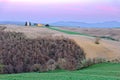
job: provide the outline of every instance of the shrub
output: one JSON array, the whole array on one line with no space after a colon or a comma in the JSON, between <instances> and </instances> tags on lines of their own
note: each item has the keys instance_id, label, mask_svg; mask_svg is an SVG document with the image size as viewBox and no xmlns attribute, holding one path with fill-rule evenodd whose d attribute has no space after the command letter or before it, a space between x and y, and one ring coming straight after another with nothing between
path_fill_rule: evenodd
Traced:
<instances>
[{"instance_id":1,"label":"shrub","mask_svg":"<svg viewBox=\"0 0 120 80\"><path fill-rule=\"evenodd\" d=\"M85 68L95 64L106 62L106 59L102 58L95 58L93 59L84 59L82 62L81 68Z\"/></svg>"},{"instance_id":2,"label":"shrub","mask_svg":"<svg viewBox=\"0 0 120 80\"><path fill-rule=\"evenodd\" d=\"M56 64L55 60L51 59L47 62L47 69L50 70L55 70L56 68Z\"/></svg>"},{"instance_id":3,"label":"shrub","mask_svg":"<svg viewBox=\"0 0 120 80\"><path fill-rule=\"evenodd\" d=\"M58 68L63 69L65 69L67 61L66 63L66 60L63 58L58 58L58 60L57 64Z\"/></svg>"},{"instance_id":4,"label":"shrub","mask_svg":"<svg viewBox=\"0 0 120 80\"><path fill-rule=\"evenodd\" d=\"M76 44L73 40L66 38L45 38L45 37L37 39L28 39L24 36L25 35L21 33L9 32L0 32L0 59L1 65L2 65L6 66L3 68L4 73L17 73L22 72L39 71L40 69L41 73L43 71L53 70L56 69L56 64L58 64L61 69L63 68L69 70L73 70L78 69L81 64L81 62L84 58L85 60L85 55L83 49ZM59 64L59 59L62 59L60 58L65 59L65 66L63 66L60 62Z\"/></svg>"},{"instance_id":5,"label":"shrub","mask_svg":"<svg viewBox=\"0 0 120 80\"><path fill-rule=\"evenodd\" d=\"M99 38L102 38L115 41L119 41L119 40L114 38L110 36L102 36Z\"/></svg>"},{"instance_id":6,"label":"shrub","mask_svg":"<svg viewBox=\"0 0 120 80\"><path fill-rule=\"evenodd\" d=\"M4 67L5 66L0 64L0 73L4 73L3 69Z\"/></svg>"},{"instance_id":7,"label":"shrub","mask_svg":"<svg viewBox=\"0 0 120 80\"><path fill-rule=\"evenodd\" d=\"M41 64L35 64L31 66L31 70L29 71L35 71L33 72L40 71L41 71Z\"/></svg>"},{"instance_id":8,"label":"shrub","mask_svg":"<svg viewBox=\"0 0 120 80\"><path fill-rule=\"evenodd\" d=\"M48 24L44 25L47 27L50 27L50 25Z\"/></svg>"},{"instance_id":9,"label":"shrub","mask_svg":"<svg viewBox=\"0 0 120 80\"><path fill-rule=\"evenodd\" d=\"M119 57L117 58L110 61L110 62L115 63L120 63L120 58Z\"/></svg>"},{"instance_id":10,"label":"shrub","mask_svg":"<svg viewBox=\"0 0 120 80\"><path fill-rule=\"evenodd\" d=\"M100 44L100 37L96 37L95 40L95 44Z\"/></svg>"}]
</instances>

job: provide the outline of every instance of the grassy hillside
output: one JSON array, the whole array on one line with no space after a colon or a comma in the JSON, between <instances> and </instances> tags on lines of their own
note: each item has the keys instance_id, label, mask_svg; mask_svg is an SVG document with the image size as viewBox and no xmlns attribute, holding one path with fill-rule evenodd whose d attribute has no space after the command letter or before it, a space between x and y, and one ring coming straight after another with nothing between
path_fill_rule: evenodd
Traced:
<instances>
[{"instance_id":1,"label":"grassy hillside","mask_svg":"<svg viewBox=\"0 0 120 80\"><path fill-rule=\"evenodd\" d=\"M90 35L82 33L71 31L67 30L63 30L55 27L50 27L48 28L54 30L68 34L75 35L79 35L90 36ZM91 35L91 37L92 37L92 36Z\"/></svg>"},{"instance_id":2,"label":"grassy hillside","mask_svg":"<svg viewBox=\"0 0 120 80\"><path fill-rule=\"evenodd\" d=\"M120 32L119 34L120 30L119 28L78 28L64 27L60 27L60 29L65 30L73 31L79 33L90 34L88 35L94 36L98 36L102 38L116 41L120 41Z\"/></svg>"},{"instance_id":3,"label":"grassy hillside","mask_svg":"<svg viewBox=\"0 0 120 80\"><path fill-rule=\"evenodd\" d=\"M97 35L94 35L90 33L87 33L88 31L87 32L81 31L81 32L80 31L72 30L73 29L69 30L69 27L68 30L63 28L63 29L57 28L56 27L49 27L49 29L56 30L56 31L63 32L63 33L70 34L70 35L83 35L83 36L96 37ZM108 40L119 41L118 39L113 38L111 36L100 36L100 38L103 38L103 39L108 39ZM100 34L105 32L102 32L98 34ZM92 32L95 32L95 31L92 31ZM79 29L78 30L79 30ZM97 33L97 32L96 32ZM95 33L94 33L95 34Z\"/></svg>"},{"instance_id":4,"label":"grassy hillside","mask_svg":"<svg viewBox=\"0 0 120 80\"><path fill-rule=\"evenodd\" d=\"M50 72L40 73L28 73L14 74L0 75L0 80L120 80L120 64L110 63L103 63L101 64L97 64L85 69L76 71L67 71L59 70Z\"/></svg>"}]
</instances>

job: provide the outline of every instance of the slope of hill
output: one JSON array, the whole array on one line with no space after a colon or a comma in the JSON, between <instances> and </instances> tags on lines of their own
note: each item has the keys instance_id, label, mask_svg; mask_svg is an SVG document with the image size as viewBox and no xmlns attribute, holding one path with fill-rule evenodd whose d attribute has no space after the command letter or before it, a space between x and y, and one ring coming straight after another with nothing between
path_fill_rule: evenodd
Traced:
<instances>
[{"instance_id":1,"label":"slope of hill","mask_svg":"<svg viewBox=\"0 0 120 80\"><path fill-rule=\"evenodd\" d=\"M102 39L100 42L100 44L98 44L98 45L93 42L95 42L95 38L91 37L81 36L71 36L71 38L73 38L76 42L77 44L81 46L84 50L86 54L86 57L89 58L103 58L111 60L113 59L120 58L120 53L119 52L120 46L120 42L118 42L107 40Z\"/></svg>"},{"instance_id":2,"label":"slope of hill","mask_svg":"<svg viewBox=\"0 0 120 80\"><path fill-rule=\"evenodd\" d=\"M118 40L119 42L120 38L120 28L75 28L65 27L60 28L63 30L73 31L79 33L92 35L90 36L96 36L109 38L113 39L117 41Z\"/></svg>"},{"instance_id":3,"label":"slope of hill","mask_svg":"<svg viewBox=\"0 0 120 80\"><path fill-rule=\"evenodd\" d=\"M65 30L62 30L58 28L53 29L55 28L53 27L51 28L50 29L59 31L65 33L69 34L65 36L67 36L67 37L71 38L76 41L77 44L83 48L86 53L86 57L89 58L105 58L110 60L118 58L120 58L120 53L119 52L120 46L120 42L118 42L110 40L101 39L100 44L99 45L95 44L95 37L90 36L85 34L78 34L78 32L76 36L75 34L77 33L73 31L71 32L70 30L69 32ZM76 33L73 35L71 35L71 33Z\"/></svg>"},{"instance_id":4,"label":"slope of hill","mask_svg":"<svg viewBox=\"0 0 120 80\"><path fill-rule=\"evenodd\" d=\"M17 28L19 27L13 27L15 28L8 27L10 28L5 29L5 31L11 31L22 32L26 34L29 38L35 38L43 36L52 36L50 37L55 36L53 37L57 36L55 37L60 36L64 36L70 38L71 38L75 41L76 41L77 44L83 48L86 54L86 57L89 58L97 58L95 57L102 58L111 59L115 59L120 57L119 48L120 50L120 42L119 42L108 40L101 39L100 44L98 45L94 43L95 39L96 38L82 35L74 35L66 34L62 32L54 31L56 30L51 30L46 28L32 27L21 27Z\"/></svg>"}]
</instances>

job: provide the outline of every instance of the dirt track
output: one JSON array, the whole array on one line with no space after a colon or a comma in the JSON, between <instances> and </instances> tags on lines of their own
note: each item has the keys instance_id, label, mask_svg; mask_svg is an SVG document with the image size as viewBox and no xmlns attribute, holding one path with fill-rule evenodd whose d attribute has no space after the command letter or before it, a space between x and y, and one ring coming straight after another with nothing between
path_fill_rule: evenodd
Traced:
<instances>
[{"instance_id":1,"label":"dirt track","mask_svg":"<svg viewBox=\"0 0 120 80\"><path fill-rule=\"evenodd\" d=\"M8 27L8 28L4 30L6 31L22 32L29 38L37 38L43 36L52 36L50 37L57 36L63 36L63 35L74 40L75 40L75 41L79 46L83 48L86 54L86 58L96 58L96 57L100 58L115 59L119 57L120 57L120 51L119 53L120 46L120 42L118 42L107 40L102 39L100 42L100 44L95 44L94 41L95 39L93 37L89 37L77 35L70 35L66 34L56 31L45 28L40 28L36 27L30 28L32 27Z\"/></svg>"}]
</instances>

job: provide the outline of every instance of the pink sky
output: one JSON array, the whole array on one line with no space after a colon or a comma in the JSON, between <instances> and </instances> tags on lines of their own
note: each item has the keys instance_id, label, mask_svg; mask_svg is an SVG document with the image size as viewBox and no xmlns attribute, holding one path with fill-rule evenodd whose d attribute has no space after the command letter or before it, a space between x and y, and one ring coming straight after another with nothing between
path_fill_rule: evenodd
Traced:
<instances>
[{"instance_id":1,"label":"pink sky","mask_svg":"<svg viewBox=\"0 0 120 80\"><path fill-rule=\"evenodd\" d=\"M86 0L82 1L84 0L0 0L0 21L6 21L4 20L11 21L25 21L29 20L30 21L47 22L65 21L71 21L94 22L111 21L120 21L120 0Z\"/></svg>"}]
</instances>

